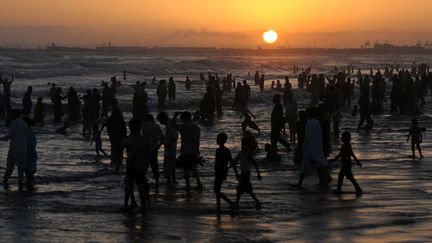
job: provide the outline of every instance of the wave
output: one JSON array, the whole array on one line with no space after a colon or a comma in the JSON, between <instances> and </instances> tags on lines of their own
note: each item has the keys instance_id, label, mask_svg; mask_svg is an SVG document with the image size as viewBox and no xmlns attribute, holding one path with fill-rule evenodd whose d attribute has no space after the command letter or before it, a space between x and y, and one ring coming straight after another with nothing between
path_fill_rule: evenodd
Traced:
<instances>
[{"instance_id":1,"label":"wave","mask_svg":"<svg viewBox=\"0 0 432 243\"><path fill-rule=\"evenodd\" d=\"M379 56L375 55L363 56L339 56L335 55L319 56L298 55L276 56L218 55L194 56L163 56L108 54L86 54L74 53L60 54L47 52L25 51L0 53L0 63L1 71L5 73L15 73L17 78L26 79L51 78L65 76L79 76L92 74L119 75L126 69L130 74L153 76L168 75L197 75L201 72L215 72L223 75L229 73L236 75L245 75L256 70L264 73L268 76L283 76L292 72L293 64L305 67L311 65L313 72L325 72L333 70L335 66L345 66L352 63L359 68L381 68L385 65L395 64L395 59L409 67L413 62L431 62L427 58L416 56L402 56L397 59L390 56Z\"/></svg>"}]
</instances>

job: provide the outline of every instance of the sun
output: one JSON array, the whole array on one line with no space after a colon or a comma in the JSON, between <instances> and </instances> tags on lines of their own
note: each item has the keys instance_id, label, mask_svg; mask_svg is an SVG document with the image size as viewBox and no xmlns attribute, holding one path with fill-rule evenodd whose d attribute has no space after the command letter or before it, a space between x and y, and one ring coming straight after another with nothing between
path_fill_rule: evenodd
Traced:
<instances>
[{"instance_id":1,"label":"sun","mask_svg":"<svg viewBox=\"0 0 432 243\"><path fill-rule=\"evenodd\" d=\"M263 39L266 43L271 44L277 41L278 37L277 31L276 33L274 30L269 30L263 33Z\"/></svg>"}]
</instances>

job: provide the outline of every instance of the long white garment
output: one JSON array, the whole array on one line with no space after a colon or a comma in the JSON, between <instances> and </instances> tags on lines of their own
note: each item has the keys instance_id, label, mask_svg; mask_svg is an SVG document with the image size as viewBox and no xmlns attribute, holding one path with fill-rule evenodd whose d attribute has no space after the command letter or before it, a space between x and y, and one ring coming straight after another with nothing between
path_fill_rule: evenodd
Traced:
<instances>
[{"instance_id":1,"label":"long white garment","mask_svg":"<svg viewBox=\"0 0 432 243\"><path fill-rule=\"evenodd\" d=\"M18 168L22 169L26 169L27 165L27 154L28 150L27 150L29 134L29 129L27 125L21 118L17 118L12 121L9 127L9 133L10 145L8 155L8 159L15 164Z\"/></svg>"},{"instance_id":2,"label":"long white garment","mask_svg":"<svg viewBox=\"0 0 432 243\"><path fill-rule=\"evenodd\" d=\"M305 130L305 139L303 145L303 157L302 162L300 166L300 173L307 173L311 171L316 168L326 167L328 163L325 157L324 157L322 141L322 130L318 120L314 119L310 119L306 121Z\"/></svg>"}]
</instances>

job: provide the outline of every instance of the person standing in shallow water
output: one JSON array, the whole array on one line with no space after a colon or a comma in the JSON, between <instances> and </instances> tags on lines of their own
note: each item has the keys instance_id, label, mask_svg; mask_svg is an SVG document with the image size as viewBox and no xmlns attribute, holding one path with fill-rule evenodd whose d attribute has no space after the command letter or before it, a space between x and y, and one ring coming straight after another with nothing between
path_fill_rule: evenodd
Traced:
<instances>
[{"instance_id":1,"label":"person standing in shallow water","mask_svg":"<svg viewBox=\"0 0 432 243\"><path fill-rule=\"evenodd\" d=\"M284 116L283 107L281 103L281 96L276 94L273 98L273 102L274 106L271 116L271 136L270 134L271 143L272 147L276 150L277 148L277 144L278 142L282 144L287 148L289 149L290 145L289 143L282 138L281 139L281 135L283 132L284 125L285 121Z\"/></svg>"},{"instance_id":2,"label":"person standing in shallow water","mask_svg":"<svg viewBox=\"0 0 432 243\"><path fill-rule=\"evenodd\" d=\"M11 118L12 120L9 127L9 131L7 135L0 138L0 141L5 141L10 140L10 144L8 153L7 158L7 166L4 174L3 181L5 187L9 186L8 185L8 180L13 172L15 165L18 170L18 178L20 189L23 185L23 181L24 173L27 168L28 152L28 146L29 130L28 126L21 118L21 114L19 110L15 109L11 111Z\"/></svg>"},{"instance_id":3,"label":"person standing in shallow water","mask_svg":"<svg viewBox=\"0 0 432 243\"><path fill-rule=\"evenodd\" d=\"M196 190L202 190L202 185L197 168L200 163L200 157L199 159L200 151L199 152L201 132L200 129L197 125L192 122L190 113L186 111L181 113L180 119L182 120L182 124L176 124L176 119L180 113L176 112L173 119L173 123L176 130L180 132L181 138L180 156L178 157L176 162L176 166L183 168L185 177L186 187L187 192L190 188L190 171L194 176L197 183Z\"/></svg>"},{"instance_id":4,"label":"person standing in shallow water","mask_svg":"<svg viewBox=\"0 0 432 243\"><path fill-rule=\"evenodd\" d=\"M163 135L159 125L155 123L153 116L151 114L147 114L144 122L142 125L141 135L146 139L149 151L149 161L155 182L156 190L158 190L159 184L159 179L160 175L158 163L158 151L163 143Z\"/></svg>"},{"instance_id":5,"label":"person standing in shallow water","mask_svg":"<svg viewBox=\"0 0 432 243\"><path fill-rule=\"evenodd\" d=\"M343 132L341 137L343 144L338 155L333 159L328 161L331 162L335 161L341 158L342 166L339 173L338 178L337 192L341 194L341 190L343 182L344 177L351 181L356 190L356 195L360 195L362 194L362 190L361 188L355 179L353 174L352 171L352 165L351 156L361 168L362 165L357 158L353 152L352 149L351 142L350 144L351 138L351 134L348 132Z\"/></svg>"},{"instance_id":6,"label":"person standing in shallow water","mask_svg":"<svg viewBox=\"0 0 432 243\"><path fill-rule=\"evenodd\" d=\"M126 168L125 185L124 210L130 210L136 207L137 205L134 194L134 185L136 182L139 193L143 211L150 206L150 202L149 187L146 176L149 164L148 161L148 154L145 154L149 151L147 145L146 140L140 133L141 125L141 121L134 118L129 123L130 135L122 140L122 147L126 149L127 153ZM129 204L129 199L131 199L131 204Z\"/></svg>"},{"instance_id":7,"label":"person standing in shallow water","mask_svg":"<svg viewBox=\"0 0 432 243\"><path fill-rule=\"evenodd\" d=\"M29 129L27 149L27 167L25 171L26 177L26 182L27 186L31 188L33 179L35 174L37 170L37 162L38 156L36 148L37 142L36 138L33 132L32 128L35 124L34 121L28 118L24 118L24 120L28 126Z\"/></svg>"},{"instance_id":8,"label":"person standing in shallow water","mask_svg":"<svg viewBox=\"0 0 432 243\"><path fill-rule=\"evenodd\" d=\"M62 100L66 98L61 96L62 89L61 88L57 88L55 93L52 99L53 103L54 113L54 123L59 123L61 120L64 114Z\"/></svg>"},{"instance_id":9,"label":"person standing in shallow water","mask_svg":"<svg viewBox=\"0 0 432 243\"><path fill-rule=\"evenodd\" d=\"M367 121L366 130L369 130L373 128L374 123L372 119L371 118L370 109L370 105L369 96L365 94L362 94L359 100L360 112L360 120L357 129L357 133L361 129L363 124L365 120Z\"/></svg>"},{"instance_id":10,"label":"person standing in shallow water","mask_svg":"<svg viewBox=\"0 0 432 243\"><path fill-rule=\"evenodd\" d=\"M108 135L110 140L111 148L111 164L116 166L115 173L119 173L120 166L122 162L123 156L122 147L121 145L122 141L126 136L127 131L125 122L123 117L119 109L120 108L115 107L112 112L110 117L107 120L105 124L107 128Z\"/></svg>"},{"instance_id":11,"label":"person standing in shallow water","mask_svg":"<svg viewBox=\"0 0 432 243\"><path fill-rule=\"evenodd\" d=\"M418 123L417 119L413 119L411 125L408 136L407 141L408 142L411 137L411 143L412 157L415 158L415 146L418 149L420 157L423 158L423 157L420 145L423 139L422 135L422 131L421 128L418 127Z\"/></svg>"},{"instance_id":12,"label":"person standing in shallow water","mask_svg":"<svg viewBox=\"0 0 432 243\"><path fill-rule=\"evenodd\" d=\"M176 85L174 81L174 78L172 77L169 78L168 88L168 92L169 100L176 100Z\"/></svg>"},{"instance_id":13,"label":"person standing in shallow water","mask_svg":"<svg viewBox=\"0 0 432 243\"><path fill-rule=\"evenodd\" d=\"M190 76L186 76L185 85L186 90L190 90L191 88L191 81L189 77Z\"/></svg>"},{"instance_id":14,"label":"person standing in shallow water","mask_svg":"<svg viewBox=\"0 0 432 243\"><path fill-rule=\"evenodd\" d=\"M29 86L26 93L24 95L22 101L23 110L22 111L23 115L27 117L30 116L32 109L32 101L31 97L32 91L32 86Z\"/></svg>"},{"instance_id":15,"label":"person standing in shallow water","mask_svg":"<svg viewBox=\"0 0 432 243\"><path fill-rule=\"evenodd\" d=\"M163 111L165 107L165 105L167 93L166 81L164 80L160 80L159 84L157 87L156 93L158 98L158 104L157 106L159 111Z\"/></svg>"},{"instance_id":16,"label":"person standing in shallow water","mask_svg":"<svg viewBox=\"0 0 432 243\"><path fill-rule=\"evenodd\" d=\"M175 167L177 150L177 146L178 132L174 128L172 123L169 119L167 114L164 112L160 112L157 117L158 121L165 126L165 133L163 137L164 151L164 158L163 169L165 178L167 179L168 185L176 185L176 174Z\"/></svg>"}]
</instances>

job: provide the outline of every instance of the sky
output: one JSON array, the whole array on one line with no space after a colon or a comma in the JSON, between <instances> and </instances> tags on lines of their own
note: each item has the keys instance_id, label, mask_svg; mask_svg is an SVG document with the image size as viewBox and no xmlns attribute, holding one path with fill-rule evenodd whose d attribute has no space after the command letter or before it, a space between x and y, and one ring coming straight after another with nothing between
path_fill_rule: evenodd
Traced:
<instances>
[{"instance_id":1,"label":"sky","mask_svg":"<svg viewBox=\"0 0 432 243\"><path fill-rule=\"evenodd\" d=\"M429 24L432 23L432 0L275 0L0 0L0 47L43 47L51 43L59 45L90 47L100 46L109 41L114 45L167 46L187 46L255 48L259 46L265 48L294 47L359 47L368 39L371 43L387 41L396 44L414 44L420 41L432 40L432 29ZM274 45L265 44L262 39L262 32L272 29L279 33L279 39Z\"/></svg>"}]
</instances>

